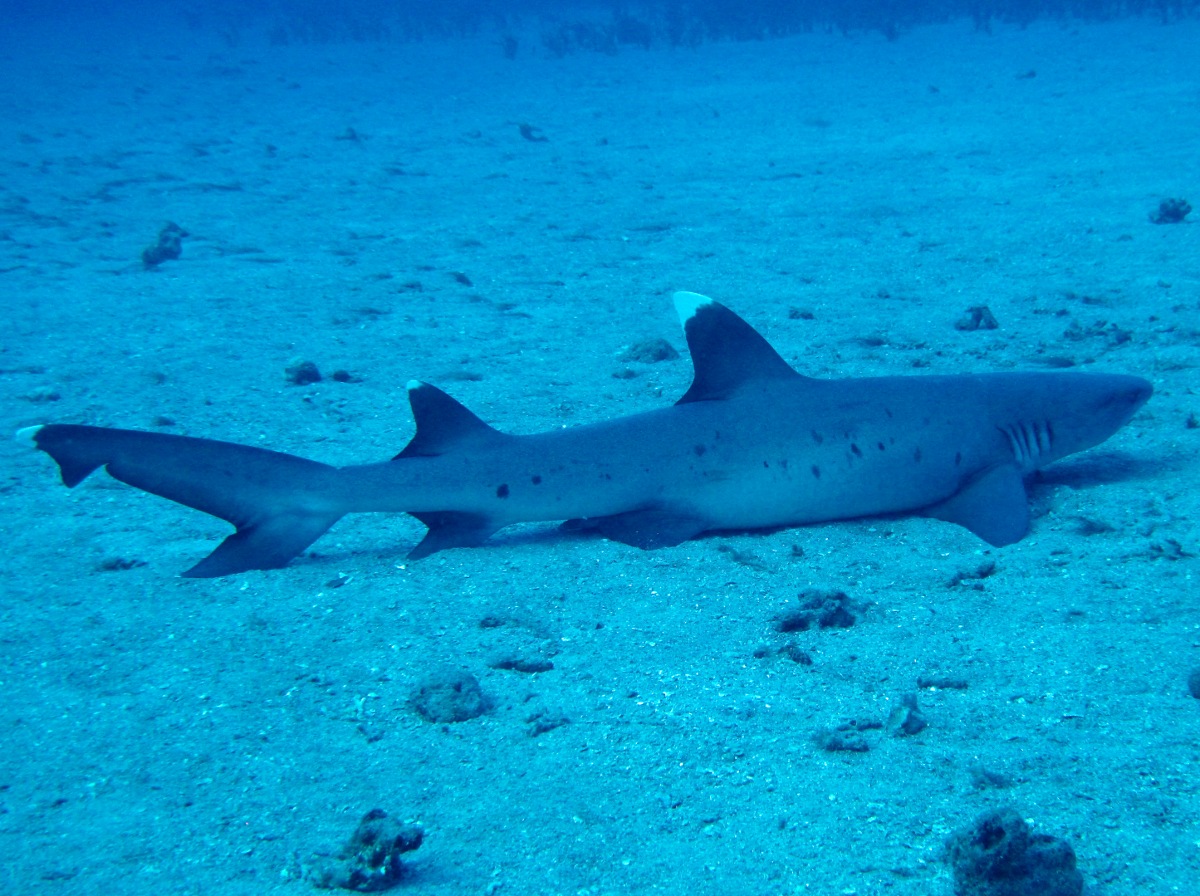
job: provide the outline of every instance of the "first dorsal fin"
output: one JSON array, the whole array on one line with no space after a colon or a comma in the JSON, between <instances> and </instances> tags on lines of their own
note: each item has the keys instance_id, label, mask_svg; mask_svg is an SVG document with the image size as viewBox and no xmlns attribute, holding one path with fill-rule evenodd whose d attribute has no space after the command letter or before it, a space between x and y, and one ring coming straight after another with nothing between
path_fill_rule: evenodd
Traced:
<instances>
[{"instance_id":1,"label":"first dorsal fin","mask_svg":"<svg viewBox=\"0 0 1200 896\"><path fill-rule=\"evenodd\" d=\"M801 378L757 331L731 310L705 296L688 292L677 292L674 297L694 366L694 378L690 387L677 404L724 399L747 383L768 379Z\"/></svg>"},{"instance_id":2,"label":"first dorsal fin","mask_svg":"<svg viewBox=\"0 0 1200 896\"><path fill-rule=\"evenodd\" d=\"M407 384L408 395L416 426L416 433L408 444L393 460L418 456L436 456L473 441L502 437L501 433L487 424L462 404L441 390L429 384L414 380Z\"/></svg>"}]
</instances>

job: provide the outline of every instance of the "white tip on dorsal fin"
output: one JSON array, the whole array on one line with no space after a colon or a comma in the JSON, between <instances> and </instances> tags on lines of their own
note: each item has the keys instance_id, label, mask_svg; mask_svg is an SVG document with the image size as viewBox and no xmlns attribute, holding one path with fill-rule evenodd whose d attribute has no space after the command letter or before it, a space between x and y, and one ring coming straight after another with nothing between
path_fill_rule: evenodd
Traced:
<instances>
[{"instance_id":1,"label":"white tip on dorsal fin","mask_svg":"<svg viewBox=\"0 0 1200 896\"><path fill-rule=\"evenodd\" d=\"M37 449L38 446L36 438L38 433L43 427L43 425L35 425L33 426L21 428L15 435L16 440L30 448Z\"/></svg>"},{"instance_id":2,"label":"white tip on dorsal fin","mask_svg":"<svg viewBox=\"0 0 1200 896\"><path fill-rule=\"evenodd\" d=\"M674 294L673 299L681 324L685 327L685 333L688 320L695 316L702 306L714 304L714 300L707 296L693 292L679 291Z\"/></svg>"}]
</instances>

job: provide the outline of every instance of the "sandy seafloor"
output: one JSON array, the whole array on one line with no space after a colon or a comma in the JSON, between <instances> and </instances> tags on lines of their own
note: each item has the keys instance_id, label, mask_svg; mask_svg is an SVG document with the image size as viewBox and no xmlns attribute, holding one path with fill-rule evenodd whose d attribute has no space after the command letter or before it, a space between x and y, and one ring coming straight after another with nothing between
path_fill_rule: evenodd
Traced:
<instances>
[{"instance_id":1,"label":"sandy seafloor","mask_svg":"<svg viewBox=\"0 0 1200 896\"><path fill-rule=\"evenodd\" d=\"M710 293L750 319L801 372L822 377L1050 368L1135 372L1155 381L1153 401L1104 446L1051 467L1031 487L1034 529L1020 544L992 550L962 528L922 518L854 521L765 534L718 535L653 553L535 525L503 532L487 546L405 562L423 527L404 516L347 518L288 569L201 581L176 577L225 535L225 524L97 476L69 493L46 456L3 443L0 492L4 548L0 633L0 891L5 893L252 894L311 891L301 872L313 853L335 849L371 807L423 824L427 841L411 858L406 892L437 894L937 894L951 891L940 853L945 836L995 806L1013 805L1040 830L1071 841L1091 894L1200 893L1200 702L1187 694L1187 673L1200 665L1200 601L1196 592L1200 359L1200 228L1148 222L1163 197L1200 198L1200 26L1128 22L974 33L966 26L920 29L897 40L817 35L770 42L506 61L493 41L274 48L253 40L231 48L210 35L93 34L74 43L10 32L2 57L0 422L7 431L46 420L124 426L251 442L341 465L390 458L413 433L403 385L415 376L443 386L497 427L522 434L663 406L687 388L690 364L623 362L625 346L659 336L684 349L669 295L678 288ZM423 722L408 705L415 682L446 663L472 671L495 704L487 716L447 727ZM847 720L880 720L914 691L930 726L911 739L868 731L869 753L824 753L813 735ZM866 608L855 628L779 635L772 623L807 588L840 589ZM145 272L138 257L166 220L189 230L182 259ZM282 372L298 356L361 380L291 387ZM499 652L552 656L554 670L536 676L489 668ZM988 305L1001 328L964 333L953 324L972 306ZM918 676L965 678L967 690L916 690ZM814 658L807 667L777 652L790 640ZM571 722L531 738L534 715ZM547 142L523 140L518 123L539 128ZM993 561L991 577L953 581Z\"/></svg>"}]
</instances>

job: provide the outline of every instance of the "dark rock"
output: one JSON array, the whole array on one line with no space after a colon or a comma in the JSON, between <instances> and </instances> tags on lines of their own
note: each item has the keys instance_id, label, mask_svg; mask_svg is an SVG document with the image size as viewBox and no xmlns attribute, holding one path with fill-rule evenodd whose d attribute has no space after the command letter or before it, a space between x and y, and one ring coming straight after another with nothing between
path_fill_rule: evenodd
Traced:
<instances>
[{"instance_id":1,"label":"dark rock","mask_svg":"<svg viewBox=\"0 0 1200 896\"><path fill-rule=\"evenodd\" d=\"M362 892L376 892L394 887L402 878L406 869L399 856L418 848L423 840L423 829L416 825L403 824L390 817L382 809L373 809L365 815L346 845L336 857L316 857L307 877L315 887L326 889L340 888Z\"/></svg>"},{"instance_id":2,"label":"dark rock","mask_svg":"<svg viewBox=\"0 0 1200 896\"><path fill-rule=\"evenodd\" d=\"M811 666L815 663L810 654L793 641L790 641L781 648L780 647L779 653L798 665Z\"/></svg>"},{"instance_id":3,"label":"dark rock","mask_svg":"<svg viewBox=\"0 0 1200 896\"><path fill-rule=\"evenodd\" d=\"M977 790L998 789L1006 789L1013 786L1014 782L1010 777L999 772L989 769L978 763L969 767L968 772L972 786Z\"/></svg>"},{"instance_id":4,"label":"dark rock","mask_svg":"<svg viewBox=\"0 0 1200 896\"><path fill-rule=\"evenodd\" d=\"M489 662L489 666L495 669L532 674L545 672L553 670L554 666L552 661L543 657L507 653L496 656Z\"/></svg>"},{"instance_id":5,"label":"dark rock","mask_svg":"<svg viewBox=\"0 0 1200 896\"><path fill-rule=\"evenodd\" d=\"M1150 220L1156 224L1182 223L1193 207L1184 199L1178 198L1168 198L1161 200L1158 210L1150 215Z\"/></svg>"},{"instance_id":6,"label":"dark rock","mask_svg":"<svg viewBox=\"0 0 1200 896\"><path fill-rule=\"evenodd\" d=\"M966 315L955 323L955 328L961 331L969 331L997 329L999 325L997 320L987 306L975 306L968 308Z\"/></svg>"},{"instance_id":7,"label":"dark rock","mask_svg":"<svg viewBox=\"0 0 1200 896\"><path fill-rule=\"evenodd\" d=\"M950 676L922 676L917 678L917 688L922 689L947 690L967 690L969 686L968 680Z\"/></svg>"},{"instance_id":8,"label":"dark rock","mask_svg":"<svg viewBox=\"0 0 1200 896\"><path fill-rule=\"evenodd\" d=\"M446 669L431 674L420 683L410 699L415 711L428 721L436 723L462 722L475 718L487 712L491 705L476 678L468 672L455 669Z\"/></svg>"},{"instance_id":9,"label":"dark rock","mask_svg":"<svg viewBox=\"0 0 1200 896\"><path fill-rule=\"evenodd\" d=\"M182 249L182 239L189 234L176 224L169 221L159 232L156 243L143 250L141 257L144 268L149 270L168 260L176 260L181 257Z\"/></svg>"},{"instance_id":10,"label":"dark rock","mask_svg":"<svg viewBox=\"0 0 1200 896\"><path fill-rule=\"evenodd\" d=\"M147 565L146 561L137 558L117 557L109 557L104 559L97 565L97 569L101 571L126 571L145 566Z\"/></svg>"},{"instance_id":11,"label":"dark rock","mask_svg":"<svg viewBox=\"0 0 1200 896\"><path fill-rule=\"evenodd\" d=\"M892 736L899 737L913 736L928 727L928 722L918 705L916 696L912 694L906 694L901 699L901 703L892 710L887 723L887 729Z\"/></svg>"},{"instance_id":12,"label":"dark rock","mask_svg":"<svg viewBox=\"0 0 1200 896\"><path fill-rule=\"evenodd\" d=\"M947 583L947 587L955 587L969 581L979 581L989 578L997 572L996 561L988 560L972 568L957 571ZM983 589L977 586L972 586L979 590Z\"/></svg>"},{"instance_id":13,"label":"dark rock","mask_svg":"<svg viewBox=\"0 0 1200 896\"><path fill-rule=\"evenodd\" d=\"M549 142L549 138L543 135L540 128L531 125L527 123L518 123L517 126L521 137L530 142Z\"/></svg>"},{"instance_id":14,"label":"dark rock","mask_svg":"<svg viewBox=\"0 0 1200 896\"><path fill-rule=\"evenodd\" d=\"M664 339L658 338L643 341L629 346L619 357L623 361L649 364L678 359L679 353Z\"/></svg>"},{"instance_id":15,"label":"dark rock","mask_svg":"<svg viewBox=\"0 0 1200 896\"><path fill-rule=\"evenodd\" d=\"M1048 835L1034 834L1014 809L1003 809L987 813L978 819L971 828L955 833L948 842L947 857L953 871L955 896L1080 896L1083 890L1082 876L1076 868L1076 856L1067 841Z\"/></svg>"},{"instance_id":16,"label":"dark rock","mask_svg":"<svg viewBox=\"0 0 1200 896\"><path fill-rule=\"evenodd\" d=\"M816 739L817 745L826 752L868 752L870 748L868 742L859 732L852 730L838 730L821 732Z\"/></svg>"},{"instance_id":17,"label":"dark rock","mask_svg":"<svg viewBox=\"0 0 1200 896\"><path fill-rule=\"evenodd\" d=\"M536 711L526 718L527 732L530 737L536 737L570 723L570 719L563 713L543 708Z\"/></svg>"},{"instance_id":18,"label":"dark rock","mask_svg":"<svg viewBox=\"0 0 1200 896\"><path fill-rule=\"evenodd\" d=\"M1192 671L1188 679L1188 689L1191 696L1200 700L1200 667Z\"/></svg>"},{"instance_id":19,"label":"dark rock","mask_svg":"<svg viewBox=\"0 0 1200 896\"><path fill-rule=\"evenodd\" d=\"M808 630L814 627L823 629L830 628L850 628L856 623L855 605L844 592L837 591L823 592L815 590L807 590L799 594L800 605L798 609L782 614L776 618L776 630L785 633Z\"/></svg>"},{"instance_id":20,"label":"dark rock","mask_svg":"<svg viewBox=\"0 0 1200 896\"><path fill-rule=\"evenodd\" d=\"M294 385L302 386L316 383L322 381L322 375L314 362L298 359L285 368L285 376L288 382Z\"/></svg>"}]
</instances>

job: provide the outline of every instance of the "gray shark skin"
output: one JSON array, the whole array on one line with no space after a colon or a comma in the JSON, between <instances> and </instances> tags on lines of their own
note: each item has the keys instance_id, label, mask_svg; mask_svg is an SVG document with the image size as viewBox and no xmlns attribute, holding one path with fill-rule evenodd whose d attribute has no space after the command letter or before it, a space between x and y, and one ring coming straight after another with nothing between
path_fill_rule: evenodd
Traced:
<instances>
[{"instance_id":1,"label":"gray shark skin","mask_svg":"<svg viewBox=\"0 0 1200 896\"><path fill-rule=\"evenodd\" d=\"M447 548L479 545L504 525L527 521L564 520L566 528L594 530L607 538L646 549L675 545L707 531L791 526L906 511L957 523L997 547L1019 541L1030 527L1024 476L1062 457L1098 445L1122 427L1151 396L1151 383L1133 376L1077 373L1010 373L819 380L797 374L742 318L705 296L679 292L675 298L695 368L693 384L673 407L523 437L498 432L439 389L417 381L407 385L417 433L400 454L388 462L338 468L286 454L219 441L118 429L58 424L29 427L18 435L57 461L64 484L72 488L100 466L122 482L232 522L237 529L185 576L210 577L285 566L346 513L407 511L430 528L409 556L416 559Z\"/></svg>"}]
</instances>

